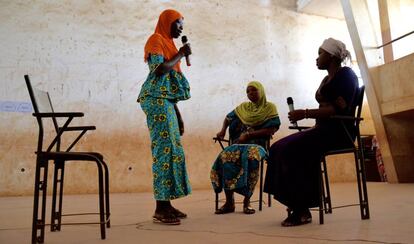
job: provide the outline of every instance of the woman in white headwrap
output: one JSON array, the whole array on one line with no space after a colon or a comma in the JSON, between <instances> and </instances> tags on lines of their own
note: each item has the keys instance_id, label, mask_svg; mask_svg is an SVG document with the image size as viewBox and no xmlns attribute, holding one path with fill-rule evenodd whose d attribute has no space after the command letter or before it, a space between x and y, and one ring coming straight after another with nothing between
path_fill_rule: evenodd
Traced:
<instances>
[{"instance_id":1,"label":"woman in white headwrap","mask_svg":"<svg viewBox=\"0 0 414 244\"><path fill-rule=\"evenodd\" d=\"M316 93L315 98L319 104L319 108L313 109L300 109L289 112L289 119L293 122L305 119L316 119L316 125L310 129L293 134L282 139L272 145L269 151L269 159L265 182L264 191L273 194L275 199L288 207L288 217L282 222L282 226L293 226L310 223L312 219L309 208L319 206L319 183L318 179L320 159L324 152L346 145L349 141L340 122L328 118L333 115L351 115L355 106L353 106L355 96L358 86L358 79L354 72L348 67L342 67L342 63L351 56L349 52L341 41L330 38L324 41L319 49L316 64L319 70L327 70L328 74L322 81ZM352 122L346 125L350 131L354 131Z\"/></svg>"}]
</instances>

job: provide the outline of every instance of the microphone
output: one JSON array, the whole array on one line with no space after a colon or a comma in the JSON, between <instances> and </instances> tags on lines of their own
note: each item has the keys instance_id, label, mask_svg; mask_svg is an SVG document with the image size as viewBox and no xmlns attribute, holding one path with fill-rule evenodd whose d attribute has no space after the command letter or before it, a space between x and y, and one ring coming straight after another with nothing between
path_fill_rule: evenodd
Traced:
<instances>
[{"instance_id":1,"label":"microphone","mask_svg":"<svg viewBox=\"0 0 414 244\"><path fill-rule=\"evenodd\" d=\"M287 100L287 102L289 109L290 112L294 110L294 106L292 97L288 97ZM296 127L298 126L297 122L295 121L296 122L292 122L292 125Z\"/></svg>"},{"instance_id":2,"label":"microphone","mask_svg":"<svg viewBox=\"0 0 414 244\"><path fill-rule=\"evenodd\" d=\"M188 41L187 36L186 37L185 35L181 37L181 40L183 45L187 44ZM186 55L185 57L187 66L191 66L190 58L189 55Z\"/></svg>"}]
</instances>

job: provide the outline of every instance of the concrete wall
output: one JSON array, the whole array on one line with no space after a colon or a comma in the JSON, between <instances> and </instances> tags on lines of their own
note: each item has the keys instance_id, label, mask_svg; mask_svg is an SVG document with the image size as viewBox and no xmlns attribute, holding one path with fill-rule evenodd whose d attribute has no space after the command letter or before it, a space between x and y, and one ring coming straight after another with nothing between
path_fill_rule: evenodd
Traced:
<instances>
[{"instance_id":1,"label":"concrete wall","mask_svg":"<svg viewBox=\"0 0 414 244\"><path fill-rule=\"evenodd\" d=\"M192 68L182 67L191 84L192 98L179 104L186 128L183 140L191 183L195 189L210 188L209 175L210 167L220 150L218 145L213 143L212 138L220 128L224 115L245 99L245 86L249 80L260 80L266 88L268 99L276 103L281 117L282 125L274 141L293 132L288 130L286 96L293 96L296 107L316 108L314 93L325 73L316 69L315 62L317 50L323 39L331 36L343 40L351 46L345 21L296 13L294 0L229 1L129 1L125 0L111 1L1 1L0 16L0 65L0 101L30 102L22 75L29 74L35 87L49 91L56 111L82 111L86 116L75 123L97 125L97 131L87 134L79 145L78 150L95 150L103 153L110 167L111 192L151 191L152 187L151 160L148 131L144 114L135 100L149 69L143 61L143 48L147 38L154 30L159 13L166 8L174 8L182 12L185 18L185 32L193 46ZM0 195L12 195L31 194L34 180L37 125L30 113L0 112ZM65 178L65 192L70 193L96 192L96 174L93 166L74 163L67 167ZM354 174L352 156L339 158L329 166L335 168L330 175L333 180L346 181L353 180ZM368 119L364 128L365 132L372 133L373 128ZM307 120L304 125L313 123Z\"/></svg>"},{"instance_id":2,"label":"concrete wall","mask_svg":"<svg viewBox=\"0 0 414 244\"><path fill-rule=\"evenodd\" d=\"M372 6L363 1L355 0L351 1L343 0L341 2L343 7L349 31L351 35L357 58L366 89L368 100L372 114L373 123L381 150L383 160L387 176L387 181L391 183L399 183L414 182L413 148L414 134L411 129L414 118L414 105L413 72L414 56L412 46L407 46L407 42L412 36L395 41L392 45L379 49L373 47L383 45L379 42L378 33L382 35L382 42L390 42L392 34L399 30L408 30L413 27L411 22L404 21L410 15L405 11L413 8L414 4L413 0L378 1L379 14L372 13ZM375 22L381 23L380 28L376 28ZM394 50L397 55L393 56Z\"/></svg>"},{"instance_id":3,"label":"concrete wall","mask_svg":"<svg viewBox=\"0 0 414 244\"><path fill-rule=\"evenodd\" d=\"M414 27L412 23L414 8L414 0L388 0L387 3L389 14L390 30L392 39L398 38L408 33L413 31ZM407 36L392 44L394 60L410 54L414 52L414 47L412 44L414 41L414 35L410 34L412 35Z\"/></svg>"},{"instance_id":4,"label":"concrete wall","mask_svg":"<svg viewBox=\"0 0 414 244\"><path fill-rule=\"evenodd\" d=\"M414 71L413 67L414 63L414 53L383 65L375 67L370 70L374 86L378 100L381 106L383 122L387 133L387 137L393 159L395 169L398 181L402 183L414 182L414 166L413 162L414 152L414 131L411 129L414 121L414 88L413 83Z\"/></svg>"}]
</instances>

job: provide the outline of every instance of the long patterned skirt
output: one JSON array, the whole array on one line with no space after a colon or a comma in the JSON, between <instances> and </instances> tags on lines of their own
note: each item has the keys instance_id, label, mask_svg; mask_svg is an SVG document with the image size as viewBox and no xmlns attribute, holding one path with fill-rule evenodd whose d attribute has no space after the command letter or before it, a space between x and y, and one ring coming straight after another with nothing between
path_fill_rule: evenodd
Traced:
<instances>
[{"instance_id":1,"label":"long patterned skirt","mask_svg":"<svg viewBox=\"0 0 414 244\"><path fill-rule=\"evenodd\" d=\"M216 193L220 193L222 189L234 191L246 197L251 197L252 195L259 176L259 171L260 161L266 158L266 152L264 148L258 145L252 144L234 144L225 148L219 155L213 164L210 176L213 188Z\"/></svg>"},{"instance_id":2,"label":"long patterned skirt","mask_svg":"<svg viewBox=\"0 0 414 244\"><path fill-rule=\"evenodd\" d=\"M156 200L166 201L179 198L187 195L191 193L191 188L186 170L184 150L180 142L180 138L178 122L174 107L174 103L166 99L155 98L148 96L140 102L141 106L147 117L147 124L150 132L153 161L152 165L154 196Z\"/></svg>"}]
</instances>

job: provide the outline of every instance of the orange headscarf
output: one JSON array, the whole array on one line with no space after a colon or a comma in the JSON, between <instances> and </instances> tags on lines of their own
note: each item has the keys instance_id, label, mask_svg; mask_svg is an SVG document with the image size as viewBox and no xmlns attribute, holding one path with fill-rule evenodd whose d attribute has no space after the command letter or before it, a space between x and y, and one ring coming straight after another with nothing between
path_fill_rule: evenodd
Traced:
<instances>
[{"instance_id":1,"label":"orange headscarf","mask_svg":"<svg viewBox=\"0 0 414 244\"><path fill-rule=\"evenodd\" d=\"M179 52L175 45L173 39L171 35L171 24L177 20L184 17L180 13L171 9L169 9L164 11L160 14L158 22L154 33L148 39L144 49L145 54L144 58L146 62L150 54L155 54L162 55L166 60L170 60L170 59ZM181 72L180 66L181 60L174 65L173 69L179 72Z\"/></svg>"}]
</instances>

